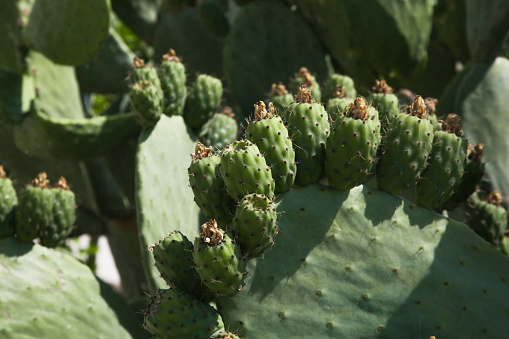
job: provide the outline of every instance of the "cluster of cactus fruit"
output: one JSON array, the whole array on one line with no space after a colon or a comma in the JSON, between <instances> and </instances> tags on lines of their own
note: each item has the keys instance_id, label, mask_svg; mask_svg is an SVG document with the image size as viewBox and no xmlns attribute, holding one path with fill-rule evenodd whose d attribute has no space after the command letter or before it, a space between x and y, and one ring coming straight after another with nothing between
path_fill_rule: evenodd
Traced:
<instances>
[{"instance_id":1,"label":"cluster of cactus fruit","mask_svg":"<svg viewBox=\"0 0 509 339\"><path fill-rule=\"evenodd\" d=\"M0 166L0 238L9 237L14 237L24 242L31 242L35 239L39 238L41 244L47 247L56 247L63 244L71 232L75 221L75 196L67 184L65 178L61 177L55 186L51 186L45 172L41 173L29 184L25 188L18 197L11 181L7 176L2 166Z\"/></svg>"},{"instance_id":2,"label":"cluster of cactus fruit","mask_svg":"<svg viewBox=\"0 0 509 339\"><path fill-rule=\"evenodd\" d=\"M254 105L254 115L245 128L244 139L235 141L216 151L200 142L196 145L188 171L190 184L196 203L209 221L203 224L201 235L192 242L177 230L151 247L157 269L170 288L157 291L145 308L145 328L157 337L215 337L224 326L221 316L207 303L214 298L234 296L242 290L248 260L263 256L277 241L277 215L276 197L290 190L294 185L305 186L320 182L337 190L348 190L369 182L392 194L397 194L411 189L415 190L416 202L425 208L438 211L453 208L472 194L472 224L476 232L499 247L507 224L507 215L499 200L495 203L481 201L474 192L483 175L482 144L472 147L463 136L459 115L449 114L443 122L434 116L435 99L417 96L408 107L401 109L397 98L384 80L378 81L367 100L357 95L351 78L337 74L331 76L325 88L326 106L314 100L313 95L321 96L320 87L304 67L291 82L298 87L295 95L290 95L283 84L274 84L268 102L260 101Z\"/></svg>"}]
</instances>

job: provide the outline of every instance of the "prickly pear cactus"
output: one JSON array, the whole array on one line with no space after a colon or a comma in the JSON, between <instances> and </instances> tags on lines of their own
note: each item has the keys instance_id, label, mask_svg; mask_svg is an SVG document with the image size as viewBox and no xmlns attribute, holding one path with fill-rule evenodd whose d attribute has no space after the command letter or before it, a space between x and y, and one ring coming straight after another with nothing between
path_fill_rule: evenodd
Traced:
<instances>
[{"instance_id":1,"label":"prickly pear cactus","mask_svg":"<svg viewBox=\"0 0 509 339\"><path fill-rule=\"evenodd\" d=\"M15 232L15 209L18 202L16 192L13 186L11 179L7 178L5 171L1 165L0 168L0 238L10 236L14 236Z\"/></svg>"},{"instance_id":2,"label":"prickly pear cactus","mask_svg":"<svg viewBox=\"0 0 509 339\"><path fill-rule=\"evenodd\" d=\"M376 80L376 84L373 88L373 93L371 93L368 100L370 101L372 106L374 106L378 110L379 114L380 121L382 125L382 129L384 132L395 116L400 113L399 106L399 101L397 97L393 92L391 87L383 80Z\"/></svg>"},{"instance_id":3,"label":"prickly pear cactus","mask_svg":"<svg viewBox=\"0 0 509 339\"><path fill-rule=\"evenodd\" d=\"M281 82L277 84L273 83L271 89L268 100L268 102L272 102L277 112L277 113L281 114L286 108L289 105L294 101L294 95L288 92L285 86Z\"/></svg>"},{"instance_id":4,"label":"prickly pear cactus","mask_svg":"<svg viewBox=\"0 0 509 339\"><path fill-rule=\"evenodd\" d=\"M198 135L199 139L204 145L213 147L215 149L222 149L237 139L238 133L238 125L235 119L235 115L230 107L225 107L220 113L216 113L202 126Z\"/></svg>"},{"instance_id":5,"label":"prickly pear cactus","mask_svg":"<svg viewBox=\"0 0 509 339\"><path fill-rule=\"evenodd\" d=\"M311 74L309 70L305 67L301 67L298 73L297 72L290 81L289 88L292 93L297 94L297 93L302 85L306 85L306 86L311 92L312 97L315 101L320 102L321 100L321 92L319 84L316 79L314 75Z\"/></svg>"},{"instance_id":6,"label":"prickly pear cactus","mask_svg":"<svg viewBox=\"0 0 509 339\"><path fill-rule=\"evenodd\" d=\"M164 97L164 114L169 116L174 115L182 115L185 103L187 92L185 67L178 57L173 49L170 49L170 51L162 57L162 61L158 68L158 73Z\"/></svg>"},{"instance_id":7,"label":"prickly pear cactus","mask_svg":"<svg viewBox=\"0 0 509 339\"><path fill-rule=\"evenodd\" d=\"M480 236L487 241L499 248L501 247L504 235L508 225L507 215L507 211L502 205L502 198L500 192L494 190L489 196L484 198L477 192L473 194L469 199L469 217L466 223Z\"/></svg>"}]
</instances>

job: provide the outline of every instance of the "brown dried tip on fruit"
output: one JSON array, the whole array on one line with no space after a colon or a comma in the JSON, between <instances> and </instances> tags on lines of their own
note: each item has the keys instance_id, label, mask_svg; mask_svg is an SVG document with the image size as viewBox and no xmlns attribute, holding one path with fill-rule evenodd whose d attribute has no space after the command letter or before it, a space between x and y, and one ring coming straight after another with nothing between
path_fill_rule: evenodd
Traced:
<instances>
[{"instance_id":1,"label":"brown dried tip on fruit","mask_svg":"<svg viewBox=\"0 0 509 339\"><path fill-rule=\"evenodd\" d=\"M58 188L62 190L70 190L70 188L68 184L67 183L66 179L64 177L60 177L58 180L57 185L56 183L55 188Z\"/></svg>"},{"instance_id":2,"label":"brown dried tip on fruit","mask_svg":"<svg viewBox=\"0 0 509 339\"><path fill-rule=\"evenodd\" d=\"M221 112L221 114L223 114L229 117L233 118L235 117L235 113L234 115L232 108L228 106L225 106Z\"/></svg>"},{"instance_id":3,"label":"brown dried tip on fruit","mask_svg":"<svg viewBox=\"0 0 509 339\"><path fill-rule=\"evenodd\" d=\"M438 100L434 98L429 97L424 100L425 105L427 109L427 114L430 115L435 115L436 107Z\"/></svg>"},{"instance_id":4,"label":"brown dried tip on fruit","mask_svg":"<svg viewBox=\"0 0 509 339\"><path fill-rule=\"evenodd\" d=\"M421 96L417 95L415 99L410 106L407 107L407 113L410 115L415 116L422 119L425 118L426 114L426 107L423 99Z\"/></svg>"},{"instance_id":5,"label":"brown dried tip on fruit","mask_svg":"<svg viewBox=\"0 0 509 339\"><path fill-rule=\"evenodd\" d=\"M269 119L273 117L274 117L274 107L271 101L269 104L269 106L267 110L265 103L262 101L260 101L254 105L255 107L255 111L254 113L256 122L257 121L259 121L263 119Z\"/></svg>"},{"instance_id":6,"label":"brown dried tip on fruit","mask_svg":"<svg viewBox=\"0 0 509 339\"><path fill-rule=\"evenodd\" d=\"M352 118L357 119L364 121L366 121L369 117L369 113L368 115L367 108L368 108L365 101L362 97L357 97L352 104L350 104L347 116Z\"/></svg>"},{"instance_id":7,"label":"brown dried tip on fruit","mask_svg":"<svg viewBox=\"0 0 509 339\"><path fill-rule=\"evenodd\" d=\"M141 58L135 57L134 56L133 61L134 66L136 69L145 67L145 63Z\"/></svg>"},{"instance_id":8,"label":"brown dried tip on fruit","mask_svg":"<svg viewBox=\"0 0 509 339\"><path fill-rule=\"evenodd\" d=\"M281 96L289 94L285 87L280 81L278 84L273 83L272 86L270 96L272 97L277 96Z\"/></svg>"},{"instance_id":9,"label":"brown dried tip on fruit","mask_svg":"<svg viewBox=\"0 0 509 339\"><path fill-rule=\"evenodd\" d=\"M490 193L486 201L487 202L490 204L492 204L500 207L502 204L502 197L499 191L494 191Z\"/></svg>"},{"instance_id":10,"label":"brown dried tip on fruit","mask_svg":"<svg viewBox=\"0 0 509 339\"><path fill-rule=\"evenodd\" d=\"M208 148L203 144L200 142L198 142L195 147L195 153L193 153L192 152L191 157L193 161L199 160L205 158L206 158L211 154L209 154L212 149L212 147L208 147Z\"/></svg>"},{"instance_id":11,"label":"brown dried tip on fruit","mask_svg":"<svg viewBox=\"0 0 509 339\"><path fill-rule=\"evenodd\" d=\"M474 146L469 143L467 152L468 154L468 159L475 162L476 163L480 164L482 161L484 149L484 144L480 143L479 143L475 146Z\"/></svg>"},{"instance_id":12,"label":"brown dried tip on fruit","mask_svg":"<svg viewBox=\"0 0 509 339\"><path fill-rule=\"evenodd\" d=\"M344 86L338 85L336 85L336 87L333 92L332 97L333 98L345 98L346 96L346 92Z\"/></svg>"},{"instance_id":13,"label":"brown dried tip on fruit","mask_svg":"<svg viewBox=\"0 0 509 339\"><path fill-rule=\"evenodd\" d=\"M35 187L44 188L48 188L50 184L50 182L48 178L47 179L47 174L44 172L41 173L40 172L36 178L32 180L31 185Z\"/></svg>"},{"instance_id":14,"label":"brown dried tip on fruit","mask_svg":"<svg viewBox=\"0 0 509 339\"><path fill-rule=\"evenodd\" d=\"M452 114L448 114L448 115L442 125L442 130L451 133L455 134L457 136L462 136L461 118L459 115L450 113Z\"/></svg>"},{"instance_id":15,"label":"brown dried tip on fruit","mask_svg":"<svg viewBox=\"0 0 509 339\"><path fill-rule=\"evenodd\" d=\"M297 80L299 78L303 80L303 84L307 85L306 86L311 88L315 86L314 85L312 77L310 73L306 67L301 67L298 73L294 75Z\"/></svg>"},{"instance_id":16,"label":"brown dried tip on fruit","mask_svg":"<svg viewBox=\"0 0 509 339\"><path fill-rule=\"evenodd\" d=\"M162 59L165 61L168 61L181 62L179 58L176 55L176 54L175 50L171 49L170 49L168 53L163 55Z\"/></svg>"},{"instance_id":17,"label":"brown dried tip on fruit","mask_svg":"<svg viewBox=\"0 0 509 339\"><path fill-rule=\"evenodd\" d=\"M6 178L6 173L3 167L3 166L0 165L0 178Z\"/></svg>"},{"instance_id":18,"label":"brown dried tip on fruit","mask_svg":"<svg viewBox=\"0 0 509 339\"><path fill-rule=\"evenodd\" d=\"M373 87L372 88L374 92L375 93L388 94L392 94L393 92L393 91L392 87L389 86L384 79L380 80L375 80L375 86Z\"/></svg>"},{"instance_id":19,"label":"brown dried tip on fruit","mask_svg":"<svg viewBox=\"0 0 509 339\"><path fill-rule=\"evenodd\" d=\"M202 234L201 235L202 241L211 245L216 245L220 244L223 240L224 238L224 234L218 227L216 220L214 220L214 219L210 221L205 223L201 226L202 230Z\"/></svg>"},{"instance_id":20,"label":"brown dried tip on fruit","mask_svg":"<svg viewBox=\"0 0 509 339\"><path fill-rule=\"evenodd\" d=\"M300 103L314 103L314 101L312 97L311 92L307 87L306 85L302 85L301 87L300 85L298 92L295 96L295 102Z\"/></svg>"}]
</instances>

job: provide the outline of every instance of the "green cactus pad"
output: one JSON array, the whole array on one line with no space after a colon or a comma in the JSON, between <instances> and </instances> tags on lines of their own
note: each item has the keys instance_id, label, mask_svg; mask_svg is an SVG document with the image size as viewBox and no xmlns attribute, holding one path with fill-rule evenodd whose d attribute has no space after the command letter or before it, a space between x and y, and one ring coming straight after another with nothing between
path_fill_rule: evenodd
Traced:
<instances>
[{"instance_id":1,"label":"green cactus pad","mask_svg":"<svg viewBox=\"0 0 509 339\"><path fill-rule=\"evenodd\" d=\"M163 59L157 70L162 90L164 94L164 114L169 116L176 115L182 115L185 103L187 93L185 67L176 55L174 50L170 50L167 54L163 55Z\"/></svg>"},{"instance_id":2,"label":"green cactus pad","mask_svg":"<svg viewBox=\"0 0 509 339\"><path fill-rule=\"evenodd\" d=\"M323 106L319 103L314 102L308 89L302 87L297 94L295 102L288 106L284 113L283 118L288 127L290 137L295 145L296 152L297 172L295 180L296 183L303 186L317 182L324 176L325 146L329 133L330 125L328 119L328 115Z\"/></svg>"},{"instance_id":3,"label":"green cactus pad","mask_svg":"<svg viewBox=\"0 0 509 339\"><path fill-rule=\"evenodd\" d=\"M259 149L264 155L268 166L271 168L272 176L275 181L274 193L279 193L287 191L291 188L295 180L297 168L295 161L295 152L287 129L280 116L274 115L274 107L270 103L268 110L261 100L255 107L255 119L249 123L246 129L246 138L257 145Z\"/></svg>"},{"instance_id":4,"label":"green cactus pad","mask_svg":"<svg viewBox=\"0 0 509 339\"><path fill-rule=\"evenodd\" d=\"M109 2L105 0L92 0L84 2L80 2L61 0L37 0L32 8L25 34L29 44L55 62L60 64L77 65L90 61L100 49L108 34L109 24Z\"/></svg>"},{"instance_id":5,"label":"green cactus pad","mask_svg":"<svg viewBox=\"0 0 509 339\"><path fill-rule=\"evenodd\" d=\"M195 146L195 151L192 155L192 160L188 170L190 186L194 194L194 201L203 211L207 219L215 219L222 228L226 229L226 227L231 220L235 211L233 199L228 194L220 170L221 156L210 153L210 148L206 148L203 144L199 143Z\"/></svg>"},{"instance_id":6,"label":"green cactus pad","mask_svg":"<svg viewBox=\"0 0 509 339\"><path fill-rule=\"evenodd\" d=\"M155 127L143 130L139 139L136 160L136 174L135 181L137 216L142 252L143 263L146 270L147 278L152 293L156 291L157 287L163 288L167 286L165 281L159 278L160 274L155 266L153 257L147 248L162 239L170 232L177 229L189 239L194 239L199 233L199 208L193 201L193 193L189 186L189 179L187 170L190 160L189 156L194 150L196 141L192 139L181 116L168 117L163 114ZM162 203L168 201L170 205Z\"/></svg>"},{"instance_id":7,"label":"green cactus pad","mask_svg":"<svg viewBox=\"0 0 509 339\"><path fill-rule=\"evenodd\" d=\"M396 116L400 113L399 106L399 101L396 95L392 94L392 89L382 78L382 81L376 80L376 84L373 88L374 92L370 94L368 100L372 106L376 108L379 113L379 117L383 132L385 133L388 127L394 118Z\"/></svg>"},{"instance_id":8,"label":"green cactus pad","mask_svg":"<svg viewBox=\"0 0 509 339\"><path fill-rule=\"evenodd\" d=\"M509 259L476 235L466 226L394 196L365 186L360 186L348 191L338 191L317 184L296 189L280 195L278 210L282 212L278 222L280 229L276 243L264 258L249 260L247 266L248 273L243 291L232 298L219 298L216 303L227 328L249 338L369 338L373 337L394 338L444 337L457 338L477 337L504 338L509 329L505 314L509 313Z\"/></svg>"},{"instance_id":9,"label":"green cactus pad","mask_svg":"<svg viewBox=\"0 0 509 339\"><path fill-rule=\"evenodd\" d=\"M10 236L14 236L15 232L15 209L18 203L17 195L12 183L11 179L7 178L3 166L0 166L0 238Z\"/></svg>"},{"instance_id":10,"label":"green cactus pad","mask_svg":"<svg viewBox=\"0 0 509 339\"><path fill-rule=\"evenodd\" d=\"M11 122L18 123L22 121L26 113L29 110L31 102L34 98L36 93L35 90L33 77L27 74L23 74L6 70L0 70L0 122Z\"/></svg>"},{"instance_id":11,"label":"green cactus pad","mask_svg":"<svg viewBox=\"0 0 509 339\"><path fill-rule=\"evenodd\" d=\"M21 43L20 35L20 31L18 23L18 19L20 16L20 11L17 2L6 0L2 0L0 3L2 10L0 14L0 26L3 33L0 38L0 49L2 52L0 55L0 69L18 72L22 72L22 59L19 47Z\"/></svg>"},{"instance_id":12,"label":"green cactus pad","mask_svg":"<svg viewBox=\"0 0 509 339\"><path fill-rule=\"evenodd\" d=\"M194 129L198 129L202 127L219 109L223 92L222 84L220 80L209 75L201 74L197 78L190 91L186 99L184 110L184 119L189 126Z\"/></svg>"},{"instance_id":13,"label":"green cactus pad","mask_svg":"<svg viewBox=\"0 0 509 339\"><path fill-rule=\"evenodd\" d=\"M178 231L174 231L166 237L150 247L152 249L155 263L155 265L161 274L161 277L167 282L169 286L185 293L191 294L199 300L208 301L212 299L212 295L208 289L202 284L199 276L194 267L194 262L192 254L193 248L193 243L184 235Z\"/></svg>"},{"instance_id":14,"label":"green cactus pad","mask_svg":"<svg viewBox=\"0 0 509 339\"><path fill-rule=\"evenodd\" d=\"M367 106L363 98L358 97L352 105L346 115L338 117L334 124L330 135L326 143L326 149L325 172L330 186L336 189L343 190L350 189L358 185L366 182L374 176L375 172L377 159L376 154L381 140L380 131L380 122L375 108Z\"/></svg>"},{"instance_id":15,"label":"green cactus pad","mask_svg":"<svg viewBox=\"0 0 509 339\"><path fill-rule=\"evenodd\" d=\"M238 124L230 107L226 107L221 113L214 114L201 128L198 136L200 140L204 145L213 147L215 149L222 149L236 140L238 133Z\"/></svg>"},{"instance_id":16,"label":"green cactus pad","mask_svg":"<svg viewBox=\"0 0 509 339\"><path fill-rule=\"evenodd\" d=\"M275 185L271 170L257 145L252 143L248 140L240 140L233 143L223 150L221 155L220 172L225 184L227 193L237 202L245 195L251 193L259 193L264 194L270 197L274 195L274 189Z\"/></svg>"},{"instance_id":17,"label":"green cactus pad","mask_svg":"<svg viewBox=\"0 0 509 339\"><path fill-rule=\"evenodd\" d=\"M160 87L148 81L138 81L131 86L129 93L131 104L135 114L135 117L142 127L150 127L155 125L159 119L162 113L164 100L163 93Z\"/></svg>"},{"instance_id":18,"label":"green cactus pad","mask_svg":"<svg viewBox=\"0 0 509 339\"><path fill-rule=\"evenodd\" d=\"M245 271L245 262L242 256L240 246L226 233L217 228L215 221L211 221L202 225L203 232L200 237L195 238L193 251L192 253L195 264L195 268L200 276L203 283L209 288L211 292L218 296L232 296L236 294L240 291Z\"/></svg>"},{"instance_id":19,"label":"green cactus pad","mask_svg":"<svg viewBox=\"0 0 509 339\"><path fill-rule=\"evenodd\" d=\"M181 338L208 338L217 331L224 327L221 317L213 307L206 303L198 301L195 297L175 289L166 289L164 290L158 290L150 299L144 310L144 327L156 338L164 339Z\"/></svg>"},{"instance_id":20,"label":"green cactus pad","mask_svg":"<svg viewBox=\"0 0 509 339\"><path fill-rule=\"evenodd\" d=\"M239 204L232 222L231 227L241 248L242 253L251 258L260 256L274 244L274 239L278 232L278 228L276 224L277 218L276 207L273 201L263 195L255 194L249 194L242 199Z\"/></svg>"},{"instance_id":21,"label":"green cactus pad","mask_svg":"<svg viewBox=\"0 0 509 339\"><path fill-rule=\"evenodd\" d=\"M0 321L0 337L5 338L94 338L130 338L129 334L120 324L116 314L101 296L103 291L98 280L92 273L89 268L68 254L61 251L52 250L36 244L23 243L13 238L0 239L0 288L2 296L0 303L2 314Z\"/></svg>"}]
</instances>

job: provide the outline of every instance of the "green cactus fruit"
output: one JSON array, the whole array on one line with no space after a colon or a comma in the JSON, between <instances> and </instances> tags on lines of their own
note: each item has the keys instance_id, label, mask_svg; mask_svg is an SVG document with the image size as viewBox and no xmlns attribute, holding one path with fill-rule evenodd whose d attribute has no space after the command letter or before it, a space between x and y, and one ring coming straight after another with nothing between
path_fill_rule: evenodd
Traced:
<instances>
[{"instance_id":1,"label":"green cactus fruit","mask_svg":"<svg viewBox=\"0 0 509 339\"><path fill-rule=\"evenodd\" d=\"M438 131L442 129L442 122L440 121L435 113L436 111L436 105L438 104L438 100L437 99L428 97L424 101L427 109L427 113L426 118L432 123L434 131Z\"/></svg>"},{"instance_id":2,"label":"green cactus fruit","mask_svg":"<svg viewBox=\"0 0 509 339\"><path fill-rule=\"evenodd\" d=\"M426 113L426 109L423 98L418 95L414 102L408 108L408 113L401 113L395 117L389 126L387 133L384 137L381 147L382 151L377 168L377 180L379 188L393 194L397 194L415 185L421 172L426 168L427 160L432 148L433 132L433 127L429 120L425 119Z\"/></svg>"},{"instance_id":3,"label":"green cactus fruit","mask_svg":"<svg viewBox=\"0 0 509 339\"><path fill-rule=\"evenodd\" d=\"M16 192L13 186L11 179L7 178L3 166L0 166L0 238L2 238L10 236L14 236L15 232L15 209L18 203Z\"/></svg>"},{"instance_id":4,"label":"green cactus fruit","mask_svg":"<svg viewBox=\"0 0 509 339\"><path fill-rule=\"evenodd\" d=\"M161 88L148 81L138 81L131 86L129 94L136 120L144 127L152 127L159 121L163 108L163 94Z\"/></svg>"},{"instance_id":5,"label":"green cactus fruit","mask_svg":"<svg viewBox=\"0 0 509 339\"><path fill-rule=\"evenodd\" d=\"M368 107L363 98L358 97L350 107L347 113L343 116L339 116L333 125L331 133L326 144L326 149L325 172L330 186L336 189L343 190L350 189L358 185L366 182L374 175L377 158L376 157L377 150L381 140L380 131L380 124L374 107Z\"/></svg>"},{"instance_id":6,"label":"green cactus fruit","mask_svg":"<svg viewBox=\"0 0 509 339\"><path fill-rule=\"evenodd\" d=\"M225 183L221 175L219 166L221 162L220 156L211 153L211 148L206 148L202 143L198 143L195 148L195 153L191 154L192 162L188 169L189 181L194 194L194 200L204 213L207 218L217 220L220 225L225 227L232 218L235 211L234 202L228 194L226 190Z\"/></svg>"},{"instance_id":7,"label":"green cactus fruit","mask_svg":"<svg viewBox=\"0 0 509 339\"><path fill-rule=\"evenodd\" d=\"M327 80L324 90L324 99L326 103L329 100L334 97L334 92L338 86L343 86L346 93L346 97L352 98L352 99L357 97L357 93L354 86L354 82L352 78L348 76L339 74L332 74Z\"/></svg>"},{"instance_id":8,"label":"green cactus fruit","mask_svg":"<svg viewBox=\"0 0 509 339\"><path fill-rule=\"evenodd\" d=\"M458 206L461 203L466 201L470 195L474 193L484 174L484 169L485 165L482 161L484 146L481 142L475 146L468 144L467 154L464 169L464 173L457 188L450 198L444 204L440 209L452 210Z\"/></svg>"},{"instance_id":9,"label":"green cactus fruit","mask_svg":"<svg viewBox=\"0 0 509 339\"><path fill-rule=\"evenodd\" d=\"M334 89L333 97L328 100L326 106L326 110L329 115L333 121L339 116L347 112L349 107L354 101L354 99L346 96L345 87L339 85Z\"/></svg>"},{"instance_id":10,"label":"green cactus fruit","mask_svg":"<svg viewBox=\"0 0 509 339\"><path fill-rule=\"evenodd\" d=\"M201 278L203 283L215 294L219 296L232 296L240 291L245 270L245 262L242 256L240 246L234 242L230 236L219 229L215 220L202 224L202 232L201 236L196 238L194 244L194 248L192 253L195 264L195 268Z\"/></svg>"},{"instance_id":11,"label":"green cactus fruit","mask_svg":"<svg viewBox=\"0 0 509 339\"><path fill-rule=\"evenodd\" d=\"M44 227L41 227L40 232L40 243L47 247L56 247L62 244L70 234L74 225L76 217L75 211L76 207L75 195L70 189L64 177L60 177L55 188L49 189L53 196L52 215L52 222Z\"/></svg>"},{"instance_id":12,"label":"green cactus fruit","mask_svg":"<svg viewBox=\"0 0 509 339\"><path fill-rule=\"evenodd\" d=\"M478 192L471 195L469 199L469 206L468 210L469 214L466 224L470 226L477 234L487 241L499 248L502 246L503 237L508 225L506 209L502 205L502 198L500 192L494 190L486 199L482 199Z\"/></svg>"},{"instance_id":13,"label":"green cactus fruit","mask_svg":"<svg viewBox=\"0 0 509 339\"><path fill-rule=\"evenodd\" d=\"M468 143L463 137L460 123L462 118L455 114L450 114L444 122L442 131L435 131L432 144L433 144L426 169L422 173L419 181L416 186L416 196L418 204L429 209L435 209L447 201L454 191L458 186L463 175Z\"/></svg>"},{"instance_id":14,"label":"green cactus fruit","mask_svg":"<svg viewBox=\"0 0 509 339\"><path fill-rule=\"evenodd\" d=\"M262 100L255 105L255 119L250 122L246 129L246 138L258 146L259 150L263 153L268 166L271 168L272 176L275 181L274 193L279 193L287 191L291 188L294 182L297 169L295 161L295 153L291 139L289 138L288 131L283 122L280 116L275 115L274 111L274 107L271 102L268 109Z\"/></svg>"},{"instance_id":15,"label":"green cactus fruit","mask_svg":"<svg viewBox=\"0 0 509 339\"><path fill-rule=\"evenodd\" d=\"M221 81L214 77L204 74L200 74L193 85L186 99L184 110L184 118L187 125L194 129L200 129L213 115L213 114L219 110L223 89Z\"/></svg>"},{"instance_id":16,"label":"green cactus fruit","mask_svg":"<svg viewBox=\"0 0 509 339\"><path fill-rule=\"evenodd\" d=\"M289 87L291 92L295 94L299 91L299 89L302 85L306 85L311 92L312 97L315 101L320 102L321 100L321 92L319 84L315 78L308 70L306 67L301 67L298 73L295 74L294 78L291 79Z\"/></svg>"},{"instance_id":17,"label":"green cactus fruit","mask_svg":"<svg viewBox=\"0 0 509 339\"><path fill-rule=\"evenodd\" d=\"M328 137L330 125L328 119L328 115L324 108L321 104L314 101L309 90L303 85L295 97L295 102L288 106L288 108L284 113L283 118L288 127L290 136L295 146L296 151L297 173L295 181L298 184L304 186L318 181L324 176L325 144Z\"/></svg>"},{"instance_id":18,"label":"green cactus fruit","mask_svg":"<svg viewBox=\"0 0 509 339\"><path fill-rule=\"evenodd\" d=\"M146 81L151 83L157 87L161 88L160 80L159 79L156 68L145 64L144 60L134 56L133 61L133 65L134 67L131 72L127 80L130 85L132 85L140 81Z\"/></svg>"},{"instance_id":19,"label":"green cactus fruit","mask_svg":"<svg viewBox=\"0 0 509 339\"><path fill-rule=\"evenodd\" d=\"M193 243L184 235L178 231L174 231L157 243L149 247L153 252L156 267L161 274L161 277L167 282L170 287L192 295L202 301L208 301L212 299L212 295L209 290L202 285L200 277L194 268L194 262L192 254L193 248Z\"/></svg>"},{"instance_id":20,"label":"green cactus fruit","mask_svg":"<svg viewBox=\"0 0 509 339\"><path fill-rule=\"evenodd\" d=\"M206 122L202 127L198 136L200 141L207 146L211 146L216 149L222 149L237 139L238 131L238 125L235 119L235 115L230 107L226 106L222 112L214 114L211 119Z\"/></svg>"},{"instance_id":21,"label":"green cactus fruit","mask_svg":"<svg viewBox=\"0 0 509 339\"><path fill-rule=\"evenodd\" d=\"M400 113L399 106L399 101L396 95L394 95L391 87L383 80L376 80L376 84L373 88L373 93L371 93L368 99L371 105L376 108L379 113L379 117L383 132L385 132L393 119L396 116Z\"/></svg>"},{"instance_id":22,"label":"green cactus fruit","mask_svg":"<svg viewBox=\"0 0 509 339\"><path fill-rule=\"evenodd\" d=\"M276 224L277 218L276 207L273 201L264 195L256 194L248 194L240 202L232 222L231 227L241 248L242 253L249 258L259 257L274 244L274 239L279 230Z\"/></svg>"},{"instance_id":23,"label":"green cactus fruit","mask_svg":"<svg viewBox=\"0 0 509 339\"><path fill-rule=\"evenodd\" d=\"M16 209L16 233L19 240L25 242L30 242L39 237L41 230L46 228L53 222L53 208L54 196L50 188L46 173L42 172L34 179L30 185L25 186L25 188L20 194L18 198L18 205Z\"/></svg>"},{"instance_id":24,"label":"green cactus fruit","mask_svg":"<svg viewBox=\"0 0 509 339\"><path fill-rule=\"evenodd\" d=\"M185 102L187 94L185 66L176 55L174 50L170 48L170 51L162 57L162 61L157 70L158 75L164 97L164 114L169 116L176 115L182 115L183 113Z\"/></svg>"},{"instance_id":25,"label":"green cactus fruit","mask_svg":"<svg viewBox=\"0 0 509 339\"><path fill-rule=\"evenodd\" d=\"M152 334L156 338L166 339L181 338L207 338L224 327L222 318L214 308L208 304L200 301L193 296L175 289L159 289L149 300L144 310L144 328Z\"/></svg>"},{"instance_id":26,"label":"green cactus fruit","mask_svg":"<svg viewBox=\"0 0 509 339\"><path fill-rule=\"evenodd\" d=\"M275 182L272 176L271 170L257 145L247 140L240 140L233 143L223 150L221 155L220 172L225 184L227 193L237 202L244 196L251 193L257 193L264 194L270 197L274 195Z\"/></svg>"},{"instance_id":27,"label":"green cactus fruit","mask_svg":"<svg viewBox=\"0 0 509 339\"><path fill-rule=\"evenodd\" d=\"M281 82L277 84L273 83L272 86L271 91L269 95L268 101L273 103L277 113L280 114L285 110L287 106L291 104L294 100L294 96L286 90L285 86Z\"/></svg>"}]
</instances>

